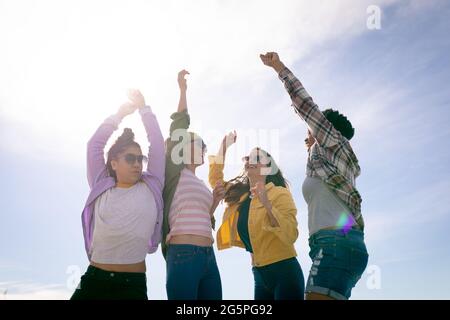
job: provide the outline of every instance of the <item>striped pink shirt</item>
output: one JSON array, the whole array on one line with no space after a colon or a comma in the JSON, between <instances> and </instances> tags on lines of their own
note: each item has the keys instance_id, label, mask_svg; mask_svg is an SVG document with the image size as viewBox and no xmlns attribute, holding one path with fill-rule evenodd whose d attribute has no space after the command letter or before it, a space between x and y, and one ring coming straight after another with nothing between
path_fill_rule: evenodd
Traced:
<instances>
[{"instance_id":1,"label":"striped pink shirt","mask_svg":"<svg viewBox=\"0 0 450 320\"><path fill-rule=\"evenodd\" d=\"M207 237L213 241L211 218L209 213L212 205L213 199L212 193L201 179L195 176L196 175L186 168L181 171L179 182L172 201L169 213L169 221L170 231L166 238L166 243L168 243L171 237L177 235L197 235Z\"/></svg>"}]
</instances>

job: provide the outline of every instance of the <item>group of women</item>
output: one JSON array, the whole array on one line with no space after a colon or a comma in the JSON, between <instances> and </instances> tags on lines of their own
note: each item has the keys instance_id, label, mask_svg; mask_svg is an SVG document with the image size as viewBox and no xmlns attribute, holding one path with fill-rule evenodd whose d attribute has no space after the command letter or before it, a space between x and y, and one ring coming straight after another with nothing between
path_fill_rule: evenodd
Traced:
<instances>
[{"instance_id":1,"label":"group of women","mask_svg":"<svg viewBox=\"0 0 450 320\"><path fill-rule=\"evenodd\" d=\"M294 245L298 236L297 209L287 182L271 154L257 146L243 158L243 172L231 180L225 180L223 174L227 151L236 141L238 135L234 131L225 136L216 155L209 155L209 186L196 175L196 169L204 163L207 150L204 140L195 132L189 131L190 121L187 105L187 71L183 70L178 74L180 97L177 111L171 115L170 135L165 141L154 113L138 90L131 90L128 95L129 101L120 106L118 112L105 120L90 139L87 146L87 173L90 190L82 215L82 219L85 247L90 263L71 299L147 299L145 256L155 252L160 243L166 263L166 287L168 300L222 300L221 278L213 247L215 241L219 250L235 246L249 251L254 279L254 298L258 300L347 299L366 267L368 256L364 240L364 224L361 214L361 197L355 186L355 179L360 173L358 162L349 142L355 131L346 117L332 109L320 111L301 83L281 61L275 51L260 55L263 64L274 69L289 94L296 113L307 123L308 131L305 141L308 155L306 177L301 188L308 207L309 245L312 264L306 285ZM104 150L109 138L118 127L122 119L138 109L150 143L149 152L145 156L131 129L126 128L109 150L105 163ZM215 219L214 214L221 200L225 202L226 208L214 242Z\"/></svg>"}]
</instances>

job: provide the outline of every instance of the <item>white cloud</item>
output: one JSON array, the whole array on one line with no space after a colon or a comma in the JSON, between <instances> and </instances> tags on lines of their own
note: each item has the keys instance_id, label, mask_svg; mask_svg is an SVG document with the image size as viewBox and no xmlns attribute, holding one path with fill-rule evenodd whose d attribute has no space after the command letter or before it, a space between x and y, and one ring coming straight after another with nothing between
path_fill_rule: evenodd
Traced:
<instances>
[{"instance_id":1,"label":"white cloud","mask_svg":"<svg viewBox=\"0 0 450 320\"><path fill-rule=\"evenodd\" d=\"M401 234L409 233L409 230L424 229L432 223L438 222L450 217L450 212L448 209L450 205L450 200L448 197L448 190L450 190L450 183L446 180L436 182L416 187L412 190L405 190L402 196L394 195L395 199L384 204L379 202L374 199L367 199L365 200L371 202L370 207L379 209L365 212L366 228L366 237L367 241L374 244L378 244L384 242Z\"/></svg>"}]
</instances>

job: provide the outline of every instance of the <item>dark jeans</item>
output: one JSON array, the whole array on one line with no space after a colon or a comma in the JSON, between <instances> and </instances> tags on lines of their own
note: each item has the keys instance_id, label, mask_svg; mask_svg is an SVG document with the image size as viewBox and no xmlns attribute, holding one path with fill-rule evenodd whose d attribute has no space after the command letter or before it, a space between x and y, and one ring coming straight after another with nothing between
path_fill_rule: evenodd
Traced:
<instances>
[{"instance_id":1,"label":"dark jeans","mask_svg":"<svg viewBox=\"0 0 450 320\"><path fill-rule=\"evenodd\" d=\"M304 300L304 290L305 286L303 273L299 263L295 257L287 259L262 267L253 267L253 272L255 284L254 292L255 300Z\"/></svg>"},{"instance_id":2,"label":"dark jeans","mask_svg":"<svg viewBox=\"0 0 450 320\"><path fill-rule=\"evenodd\" d=\"M146 277L145 273L135 273L111 272L102 270L93 266L89 266L85 274L81 278L79 286L71 297L71 300L117 300L121 299L128 300L148 300L147 294Z\"/></svg>"},{"instance_id":3,"label":"dark jeans","mask_svg":"<svg viewBox=\"0 0 450 320\"><path fill-rule=\"evenodd\" d=\"M167 257L167 276L166 287L168 300L222 300L222 291L221 280L215 257L213 247L205 247L183 244L173 244L168 246Z\"/></svg>"}]
</instances>

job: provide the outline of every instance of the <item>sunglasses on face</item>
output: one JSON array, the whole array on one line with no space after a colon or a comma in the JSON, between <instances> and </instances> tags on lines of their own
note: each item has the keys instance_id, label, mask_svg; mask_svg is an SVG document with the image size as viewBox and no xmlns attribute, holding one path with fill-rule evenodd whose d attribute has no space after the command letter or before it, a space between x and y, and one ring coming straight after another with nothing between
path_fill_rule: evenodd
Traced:
<instances>
[{"instance_id":1,"label":"sunglasses on face","mask_svg":"<svg viewBox=\"0 0 450 320\"><path fill-rule=\"evenodd\" d=\"M243 162L248 162L252 164L261 164L261 160L262 158L258 155L255 157L250 158L250 156L244 156L242 159Z\"/></svg>"},{"instance_id":2,"label":"sunglasses on face","mask_svg":"<svg viewBox=\"0 0 450 320\"><path fill-rule=\"evenodd\" d=\"M125 154L123 158L129 165L134 165L136 161L141 165L141 164L146 163L148 162L148 158L146 156L142 155L129 154Z\"/></svg>"}]
</instances>

